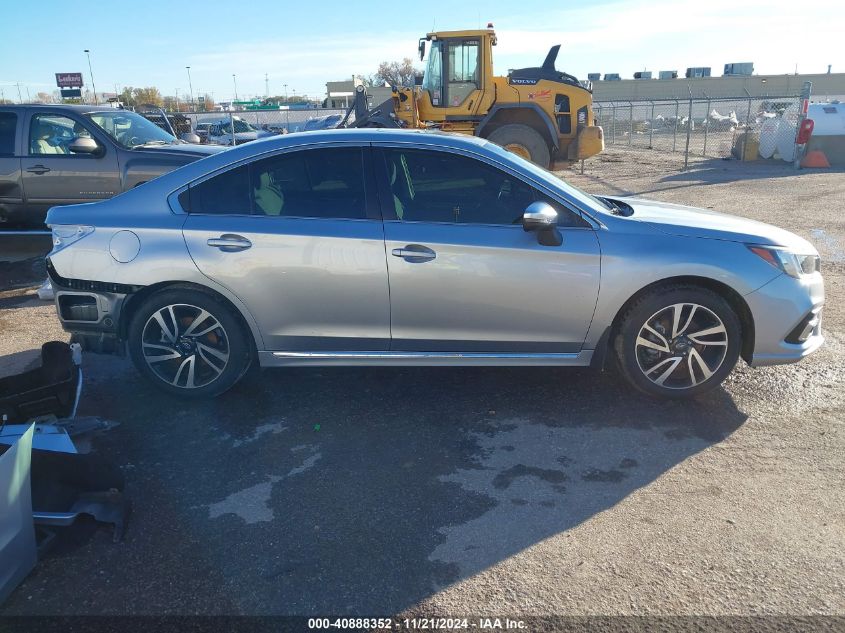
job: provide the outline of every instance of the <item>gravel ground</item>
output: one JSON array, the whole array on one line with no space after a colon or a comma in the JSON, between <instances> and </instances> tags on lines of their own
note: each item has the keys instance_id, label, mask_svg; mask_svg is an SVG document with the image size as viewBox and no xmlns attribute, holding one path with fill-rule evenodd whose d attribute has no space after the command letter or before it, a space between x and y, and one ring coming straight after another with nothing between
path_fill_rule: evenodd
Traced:
<instances>
[{"instance_id":1,"label":"gravel ground","mask_svg":"<svg viewBox=\"0 0 845 633\"><path fill-rule=\"evenodd\" d=\"M842 302L845 277L845 179L841 171L797 172L782 164L693 161L691 172L677 172L678 157L613 149L586 164L586 173L562 172L566 179L592 192L633 194L721 210L777 224L812 240L821 251L829 298L823 319L828 345L804 362L792 366L752 370L741 364L721 389L691 402L652 402L632 394L613 373L557 369L347 369L265 371L214 402L188 403L165 396L143 383L125 360L88 355L82 414L100 416L120 424L94 439L94 449L123 466L135 509L124 543L111 544L109 531L86 525L70 534L8 600L1 614L356 614L435 613L445 615L649 614L768 615L845 614L845 435L841 424L845 405L845 315ZM0 355L33 353L43 341L63 337L49 306L33 300L31 288L0 292ZM0 287L8 286L14 267L33 263L0 264Z\"/></svg>"}]
</instances>

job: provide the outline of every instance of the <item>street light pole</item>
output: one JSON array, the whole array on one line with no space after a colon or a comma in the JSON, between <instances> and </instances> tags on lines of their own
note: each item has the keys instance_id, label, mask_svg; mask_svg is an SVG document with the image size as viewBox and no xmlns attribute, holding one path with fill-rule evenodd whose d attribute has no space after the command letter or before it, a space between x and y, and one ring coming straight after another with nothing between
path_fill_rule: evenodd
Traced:
<instances>
[{"instance_id":1,"label":"street light pole","mask_svg":"<svg viewBox=\"0 0 845 633\"><path fill-rule=\"evenodd\" d=\"M231 76L233 77L234 91L234 101L238 100L237 90L236 75L234 74Z\"/></svg>"},{"instance_id":2,"label":"street light pole","mask_svg":"<svg viewBox=\"0 0 845 633\"><path fill-rule=\"evenodd\" d=\"M269 74L265 73L265 99L269 98L269 84L268 75Z\"/></svg>"},{"instance_id":3,"label":"street light pole","mask_svg":"<svg viewBox=\"0 0 845 633\"><path fill-rule=\"evenodd\" d=\"M98 101L93 73L91 64L90 55L90 49L83 49L87 56L89 68L89 73L91 77L92 87L94 93L94 97L95 105L98 105Z\"/></svg>"},{"instance_id":4,"label":"street light pole","mask_svg":"<svg viewBox=\"0 0 845 633\"><path fill-rule=\"evenodd\" d=\"M186 66L189 82L190 98L190 102L191 108L193 111L194 107L194 97L192 87L191 77L190 70L190 66Z\"/></svg>"}]
</instances>

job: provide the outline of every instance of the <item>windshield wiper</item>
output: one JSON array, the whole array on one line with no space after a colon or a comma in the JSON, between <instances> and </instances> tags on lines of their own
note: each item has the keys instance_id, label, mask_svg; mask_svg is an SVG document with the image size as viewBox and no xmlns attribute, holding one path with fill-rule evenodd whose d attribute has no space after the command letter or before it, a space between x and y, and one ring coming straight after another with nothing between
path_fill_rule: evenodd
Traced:
<instances>
[{"instance_id":1,"label":"windshield wiper","mask_svg":"<svg viewBox=\"0 0 845 633\"><path fill-rule=\"evenodd\" d=\"M151 145L166 145L170 143L162 140L150 140L142 143L136 144L130 147L133 149L140 147Z\"/></svg>"},{"instance_id":2,"label":"windshield wiper","mask_svg":"<svg viewBox=\"0 0 845 633\"><path fill-rule=\"evenodd\" d=\"M617 201L604 197L595 196L598 200L608 206L612 214L627 217L633 214L633 208L625 203Z\"/></svg>"}]
</instances>

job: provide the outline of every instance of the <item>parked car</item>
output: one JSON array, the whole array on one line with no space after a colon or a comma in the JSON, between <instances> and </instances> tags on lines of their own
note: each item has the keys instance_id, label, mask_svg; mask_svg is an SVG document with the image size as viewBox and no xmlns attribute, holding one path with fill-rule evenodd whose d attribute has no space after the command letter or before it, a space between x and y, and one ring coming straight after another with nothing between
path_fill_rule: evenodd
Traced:
<instances>
[{"instance_id":1,"label":"parked car","mask_svg":"<svg viewBox=\"0 0 845 633\"><path fill-rule=\"evenodd\" d=\"M48 208L55 205L102 200L133 188L175 168L223 149L183 143L138 114L110 107L55 105L0 105L0 223L42 226Z\"/></svg>"},{"instance_id":2,"label":"parked car","mask_svg":"<svg viewBox=\"0 0 845 633\"><path fill-rule=\"evenodd\" d=\"M195 127L194 132L198 135L201 140L202 144L208 143L208 133L210 129L213 124L206 122L199 122Z\"/></svg>"},{"instance_id":3,"label":"parked car","mask_svg":"<svg viewBox=\"0 0 845 633\"><path fill-rule=\"evenodd\" d=\"M336 128L343 118L343 116L339 114L334 114L325 116L312 118L306 121L300 131L309 131Z\"/></svg>"},{"instance_id":4,"label":"parked car","mask_svg":"<svg viewBox=\"0 0 845 633\"><path fill-rule=\"evenodd\" d=\"M208 143L229 146L233 145L232 132L232 125L234 121L235 141L236 146L273 135L270 131L256 129L250 124L242 118L235 116L230 119L228 116L220 119L209 121L202 121L203 124L208 123L209 125L206 137Z\"/></svg>"},{"instance_id":5,"label":"parked car","mask_svg":"<svg viewBox=\"0 0 845 633\"><path fill-rule=\"evenodd\" d=\"M639 199L591 196L499 146L477 138L429 132L360 129L279 136L232 149L177 170L108 202L52 208L48 217L55 245L47 260L61 323L87 350L128 351L140 373L168 392L190 396L215 396L238 382L250 366L435 365L603 366L606 358L615 358L625 378L644 393L672 398L696 395L718 386L741 356L754 367L798 361L823 344L820 322L824 292L817 251L806 240L774 226L714 212Z\"/></svg>"}]
</instances>

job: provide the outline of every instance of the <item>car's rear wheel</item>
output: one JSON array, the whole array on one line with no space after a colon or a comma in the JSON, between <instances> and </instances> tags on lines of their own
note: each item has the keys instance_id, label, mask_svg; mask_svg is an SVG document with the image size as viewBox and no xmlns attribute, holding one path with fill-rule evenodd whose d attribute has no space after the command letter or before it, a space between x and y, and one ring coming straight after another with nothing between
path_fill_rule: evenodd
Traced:
<instances>
[{"instance_id":1,"label":"car's rear wheel","mask_svg":"<svg viewBox=\"0 0 845 633\"><path fill-rule=\"evenodd\" d=\"M682 285L656 289L634 302L622 316L619 329L614 342L621 371L628 381L639 390L649 395L672 398L682 398L696 395L717 387L735 366L741 349L741 324L735 312L723 297L706 288Z\"/></svg>"},{"instance_id":2,"label":"car's rear wheel","mask_svg":"<svg viewBox=\"0 0 845 633\"><path fill-rule=\"evenodd\" d=\"M248 369L251 358L247 332L231 308L211 294L188 289L162 291L148 298L133 315L128 328L128 344L131 357L138 370L155 385L167 392L182 396L196 398L216 396L231 388Z\"/></svg>"}]
</instances>

